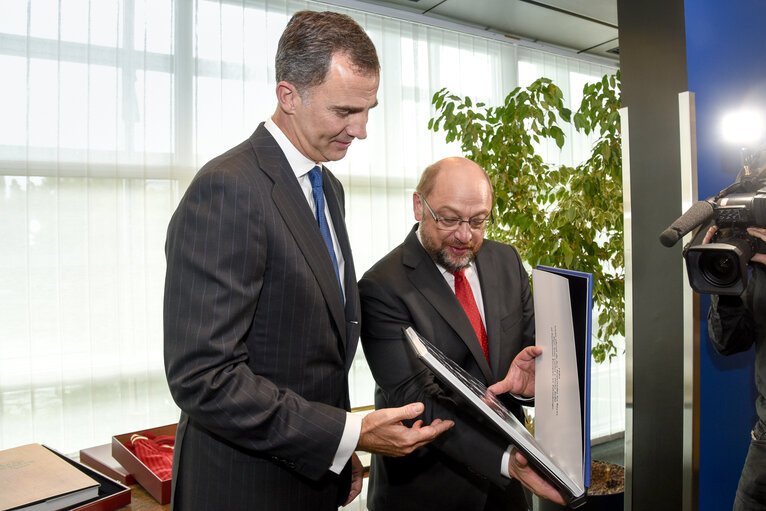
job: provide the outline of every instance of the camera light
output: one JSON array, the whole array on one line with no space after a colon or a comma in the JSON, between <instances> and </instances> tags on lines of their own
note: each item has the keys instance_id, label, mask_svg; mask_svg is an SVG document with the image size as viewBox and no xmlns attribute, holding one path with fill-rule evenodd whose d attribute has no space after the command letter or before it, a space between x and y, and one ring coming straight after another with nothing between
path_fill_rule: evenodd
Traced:
<instances>
[{"instance_id":1,"label":"camera light","mask_svg":"<svg viewBox=\"0 0 766 511\"><path fill-rule=\"evenodd\" d=\"M764 123L763 116L757 111L744 109L726 114L722 119L721 127L724 140L730 143L743 144L747 144L760 141L764 131Z\"/></svg>"}]
</instances>

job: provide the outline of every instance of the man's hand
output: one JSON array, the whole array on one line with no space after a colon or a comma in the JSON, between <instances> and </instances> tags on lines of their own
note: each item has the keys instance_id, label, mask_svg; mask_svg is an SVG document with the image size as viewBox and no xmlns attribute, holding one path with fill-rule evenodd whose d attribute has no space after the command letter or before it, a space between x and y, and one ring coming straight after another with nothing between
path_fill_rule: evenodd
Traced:
<instances>
[{"instance_id":1,"label":"man's hand","mask_svg":"<svg viewBox=\"0 0 766 511\"><path fill-rule=\"evenodd\" d=\"M747 231L751 236L759 238L766 243L766 229L755 227L748 227ZM708 230L701 244L708 244L719 227L713 225ZM766 254L762 253L755 253L749 261L766 264Z\"/></svg>"},{"instance_id":2,"label":"man's hand","mask_svg":"<svg viewBox=\"0 0 766 511\"><path fill-rule=\"evenodd\" d=\"M364 470L363 464L355 452L351 458L351 474L352 476L350 492L347 501L342 505L346 506L352 502L360 493L362 489Z\"/></svg>"},{"instance_id":3,"label":"man's hand","mask_svg":"<svg viewBox=\"0 0 766 511\"><path fill-rule=\"evenodd\" d=\"M713 236L718 229L717 225L712 225L708 230L705 235L703 239L702 244L709 244Z\"/></svg>"},{"instance_id":4,"label":"man's hand","mask_svg":"<svg viewBox=\"0 0 766 511\"><path fill-rule=\"evenodd\" d=\"M565 501L559 492L530 467L526 458L514 447L512 450L508 467L510 476L521 482L525 487L538 496L552 501L561 505L566 505Z\"/></svg>"},{"instance_id":5,"label":"man's hand","mask_svg":"<svg viewBox=\"0 0 766 511\"><path fill-rule=\"evenodd\" d=\"M526 397L533 397L535 393L535 358L541 354L543 350L537 346L529 346L520 352L514 359L505 378L489 387L488 390L496 396L508 392Z\"/></svg>"},{"instance_id":6,"label":"man's hand","mask_svg":"<svg viewBox=\"0 0 766 511\"><path fill-rule=\"evenodd\" d=\"M430 442L454 425L454 421L436 419L428 426L422 426L422 420L418 420L409 428L402 424L402 420L413 419L423 412L425 406L421 403L412 403L403 407L376 410L366 415L362 420L362 427L357 449L379 454L396 457L403 456Z\"/></svg>"}]
</instances>

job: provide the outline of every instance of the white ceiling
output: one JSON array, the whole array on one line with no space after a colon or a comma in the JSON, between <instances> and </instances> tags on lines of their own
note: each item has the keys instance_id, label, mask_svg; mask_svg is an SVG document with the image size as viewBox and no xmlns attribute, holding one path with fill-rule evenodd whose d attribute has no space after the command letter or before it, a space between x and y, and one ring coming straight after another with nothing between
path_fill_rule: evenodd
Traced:
<instances>
[{"instance_id":1,"label":"white ceiling","mask_svg":"<svg viewBox=\"0 0 766 511\"><path fill-rule=\"evenodd\" d=\"M358 0L363 2L439 20L467 25L473 28L550 46L563 48L582 54L618 62L617 0Z\"/></svg>"}]
</instances>

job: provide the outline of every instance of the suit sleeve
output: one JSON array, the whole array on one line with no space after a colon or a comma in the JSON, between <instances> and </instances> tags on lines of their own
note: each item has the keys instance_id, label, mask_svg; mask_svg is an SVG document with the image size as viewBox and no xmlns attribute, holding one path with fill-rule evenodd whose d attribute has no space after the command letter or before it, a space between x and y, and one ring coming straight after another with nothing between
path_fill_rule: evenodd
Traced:
<instances>
[{"instance_id":1,"label":"suit sleeve","mask_svg":"<svg viewBox=\"0 0 766 511\"><path fill-rule=\"evenodd\" d=\"M381 274L369 279L367 275L359 282L362 307L362 346L373 375L386 399L386 406L396 407L420 401L426 406L422 418L427 425L436 418L454 420L456 425L423 449L437 449L474 472L502 487L510 482L500 472L502 456L509 444L489 429L480 425L467 405L458 403L450 393L441 387L430 370L415 357L403 336L402 327L413 326L418 328L404 303L388 286L380 284L386 280Z\"/></svg>"},{"instance_id":2,"label":"suit sleeve","mask_svg":"<svg viewBox=\"0 0 766 511\"><path fill-rule=\"evenodd\" d=\"M322 403L308 401L292 390L275 385L268 377L256 374L249 365L250 359L260 354L249 352L244 340L251 332L255 308L261 297L264 273L267 267L266 215L258 203L260 195L240 175L223 172L208 172L200 175L191 185L170 222L166 247L167 263L164 308L165 364L170 391L177 404L194 421L215 435L241 448L278 462L312 479L317 479L326 473L336 451L345 424L345 411ZM280 342L276 333L263 332L274 337L273 342Z\"/></svg>"}]
</instances>

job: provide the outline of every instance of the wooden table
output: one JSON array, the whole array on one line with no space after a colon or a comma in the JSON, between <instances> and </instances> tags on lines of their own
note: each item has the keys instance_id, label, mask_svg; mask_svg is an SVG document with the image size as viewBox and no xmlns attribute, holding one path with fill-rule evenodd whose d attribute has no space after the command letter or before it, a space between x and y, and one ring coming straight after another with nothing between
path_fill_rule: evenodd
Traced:
<instances>
[{"instance_id":1,"label":"wooden table","mask_svg":"<svg viewBox=\"0 0 766 511\"><path fill-rule=\"evenodd\" d=\"M138 484L127 485L131 491L131 501L130 505L119 508L119 511L170 511L170 504L161 505L147 492ZM365 469L365 473L364 477L368 476L369 467L371 456L369 453L361 452L357 452L362 462Z\"/></svg>"},{"instance_id":2,"label":"wooden table","mask_svg":"<svg viewBox=\"0 0 766 511\"><path fill-rule=\"evenodd\" d=\"M149 511L170 510L170 504L161 505L137 483L129 486L131 493L131 504L120 508L120 510L143 511Z\"/></svg>"}]
</instances>

